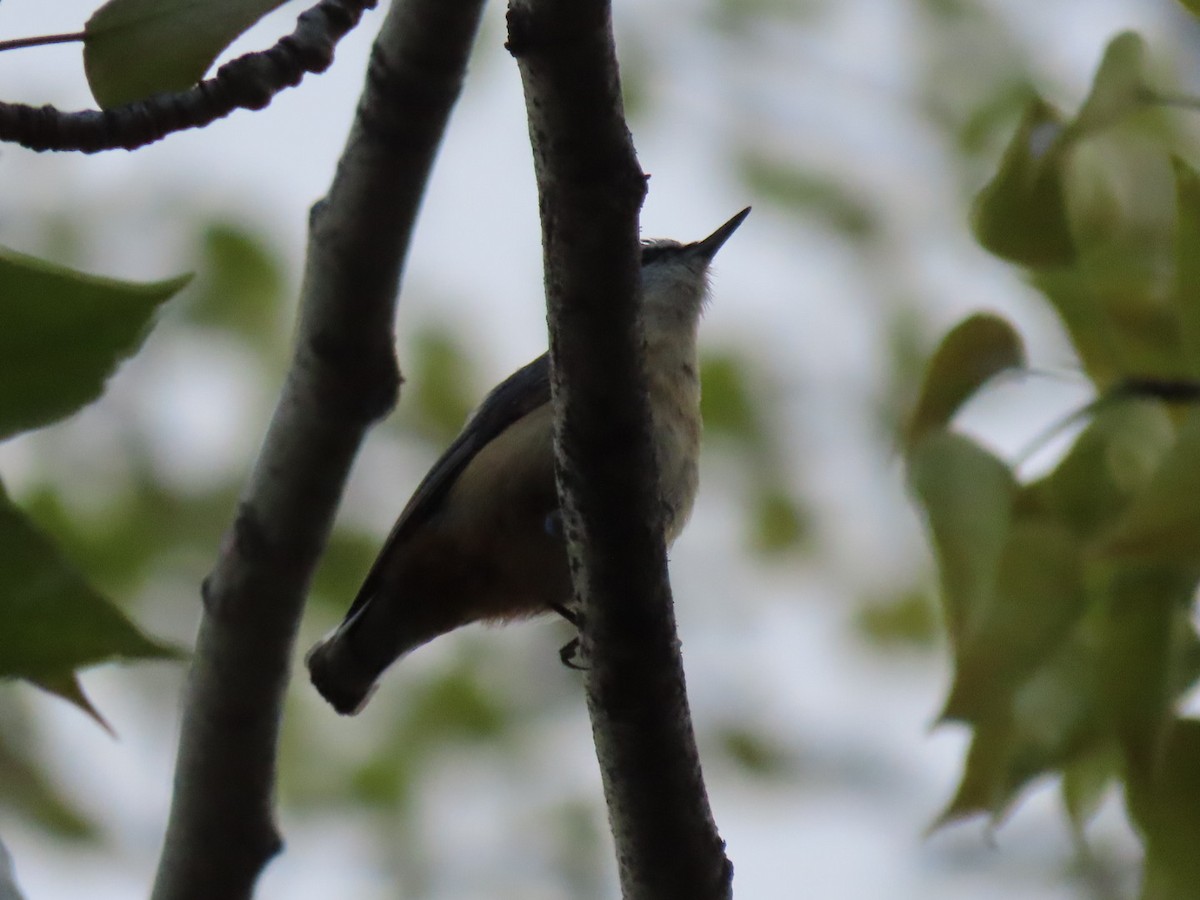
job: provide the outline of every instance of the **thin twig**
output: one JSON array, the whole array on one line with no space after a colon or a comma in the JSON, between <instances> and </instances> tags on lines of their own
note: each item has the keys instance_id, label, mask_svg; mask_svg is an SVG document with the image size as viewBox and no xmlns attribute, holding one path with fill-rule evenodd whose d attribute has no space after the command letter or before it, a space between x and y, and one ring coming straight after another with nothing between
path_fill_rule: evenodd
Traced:
<instances>
[{"instance_id":1,"label":"thin twig","mask_svg":"<svg viewBox=\"0 0 1200 900\"><path fill-rule=\"evenodd\" d=\"M38 36L0 41L0 52L10 50L66 43L82 42L87 35L83 32Z\"/></svg>"},{"instance_id":2,"label":"thin twig","mask_svg":"<svg viewBox=\"0 0 1200 900\"><path fill-rule=\"evenodd\" d=\"M328 196L314 207L294 357L260 455L243 493L236 518L204 589L205 606L186 690L171 815L153 894L154 900L249 899L260 870L282 845L272 816L280 722L297 629L309 580L325 543L350 465L367 428L393 405L399 381L393 348L394 302L417 208L452 106L459 93L483 0L400 0L392 6L373 49L364 95Z\"/></svg>"},{"instance_id":3,"label":"thin twig","mask_svg":"<svg viewBox=\"0 0 1200 900\"><path fill-rule=\"evenodd\" d=\"M322 73L332 64L334 50L339 40L357 24L365 10L374 7L379 0L322 0L299 16L295 30L268 50L249 53L220 67L216 75L185 91L161 93L140 101L108 109L65 112L53 107L0 102L0 141L14 142L34 151L78 151L89 153L115 149L131 150L158 141L170 133L206 126L238 109L263 109L278 92L298 84L306 73Z\"/></svg>"}]
</instances>

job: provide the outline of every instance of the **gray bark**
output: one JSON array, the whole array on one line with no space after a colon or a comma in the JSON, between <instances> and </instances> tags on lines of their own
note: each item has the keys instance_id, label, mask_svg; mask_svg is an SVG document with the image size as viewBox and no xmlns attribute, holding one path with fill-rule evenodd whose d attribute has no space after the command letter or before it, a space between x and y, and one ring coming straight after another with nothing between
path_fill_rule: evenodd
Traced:
<instances>
[{"instance_id":1,"label":"gray bark","mask_svg":"<svg viewBox=\"0 0 1200 900\"><path fill-rule=\"evenodd\" d=\"M588 703L617 853L623 896L629 900L722 900L731 896L732 870L708 804L691 722L668 577L639 326L638 214L646 186L624 118L608 1L511 0L508 47L518 60L524 85L540 197L556 421L558 477L575 590L583 612L582 642L586 661Z\"/></svg>"},{"instance_id":2,"label":"gray bark","mask_svg":"<svg viewBox=\"0 0 1200 900\"><path fill-rule=\"evenodd\" d=\"M400 381L393 350L394 304L415 215L451 108L458 95L483 4L477 0L396 0L375 43L355 122L328 196L314 207L293 360L265 440L214 569L204 585L205 604L186 691L171 815L153 894L155 900L249 898L261 869L282 846L272 813L279 729L296 634L311 574L324 547L352 460L369 425L392 407Z\"/></svg>"}]
</instances>

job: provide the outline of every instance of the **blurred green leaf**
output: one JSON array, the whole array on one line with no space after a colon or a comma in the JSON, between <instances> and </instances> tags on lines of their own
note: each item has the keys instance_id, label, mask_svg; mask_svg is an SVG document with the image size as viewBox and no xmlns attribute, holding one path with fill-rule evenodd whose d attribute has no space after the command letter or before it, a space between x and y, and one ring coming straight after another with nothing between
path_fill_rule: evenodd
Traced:
<instances>
[{"instance_id":1,"label":"blurred green leaf","mask_svg":"<svg viewBox=\"0 0 1200 900\"><path fill-rule=\"evenodd\" d=\"M410 794L416 772L411 753L405 748L400 754L384 753L377 754L355 769L349 785L355 800L366 805L404 810L409 806Z\"/></svg>"},{"instance_id":2,"label":"blurred green leaf","mask_svg":"<svg viewBox=\"0 0 1200 900\"><path fill-rule=\"evenodd\" d=\"M90 587L43 534L0 492L0 677L26 678L70 698L75 669L110 660L177 659L178 652L143 635L124 615Z\"/></svg>"},{"instance_id":3,"label":"blurred green leaf","mask_svg":"<svg viewBox=\"0 0 1200 900\"><path fill-rule=\"evenodd\" d=\"M185 90L200 81L218 55L237 37L267 13L281 5L287 0L109 0L92 15L85 26L84 63L90 89L101 107L109 108L149 97L157 92Z\"/></svg>"},{"instance_id":4,"label":"blurred green leaf","mask_svg":"<svg viewBox=\"0 0 1200 900\"><path fill-rule=\"evenodd\" d=\"M1180 427L1175 445L1168 451L1151 479L1133 499L1125 513L1116 521L1101 542L1100 551L1113 558L1190 566L1200 565L1200 410L1194 409L1188 413Z\"/></svg>"},{"instance_id":5,"label":"blurred green leaf","mask_svg":"<svg viewBox=\"0 0 1200 900\"><path fill-rule=\"evenodd\" d=\"M797 500L782 490L768 489L760 492L755 502L754 546L761 553L776 554L798 549L804 545L811 531L810 517Z\"/></svg>"},{"instance_id":6,"label":"blurred green leaf","mask_svg":"<svg viewBox=\"0 0 1200 900\"><path fill-rule=\"evenodd\" d=\"M763 448L766 437L748 374L748 362L732 353L705 353L701 362L701 412L706 432L731 438L754 448Z\"/></svg>"},{"instance_id":7,"label":"blurred green leaf","mask_svg":"<svg viewBox=\"0 0 1200 900\"><path fill-rule=\"evenodd\" d=\"M1070 197L1073 231L1080 254L1076 268L1115 326L1115 337L1123 338L1126 327L1131 332L1126 343L1142 340L1155 350L1165 347L1175 358L1179 339L1172 294L1177 224L1178 187L1177 174L1163 145L1133 126L1116 129L1081 144L1073 155ZM1122 347L1130 371L1162 371L1161 362L1152 358L1144 364ZM1172 371L1179 365L1172 360Z\"/></svg>"},{"instance_id":8,"label":"blurred green leaf","mask_svg":"<svg viewBox=\"0 0 1200 900\"><path fill-rule=\"evenodd\" d=\"M855 196L850 188L835 181L832 177L805 170L794 164L777 162L753 150L746 150L738 161L737 167L745 184L764 200L793 212L801 212L817 217L829 227L854 240L863 240L876 236L880 226L874 211L865 203Z\"/></svg>"},{"instance_id":9,"label":"blurred green leaf","mask_svg":"<svg viewBox=\"0 0 1200 900\"><path fill-rule=\"evenodd\" d=\"M1002 128L1011 127L1011 122L1024 112L1034 92L1024 73L1014 73L1008 80L994 86L991 93L980 102L976 102L957 130L958 145L964 154L975 155L989 149Z\"/></svg>"},{"instance_id":10,"label":"blurred green leaf","mask_svg":"<svg viewBox=\"0 0 1200 900\"><path fill-rule=\"evenodd\" d=\"M422 689L410 696L402 728L411 735L421 735L433 741L447 737L462 740L487 740L497 737L503 732L509 717L498 696L486 688L475 673L466 669L456 669L424 685Z\"/></svg>"},{"instance_id":11,"label":"blurred green leaf","mask_svg":"<svg viewBox=\"0 0 1200 900\"><path fill-rule=\"evenodd\" d=\"M1017 520L1010 529L997 569L993 594L961 641L955 643L955 678L941 718L949 720L981 721L1007 702L1013 693L1057 650L1084 611L1087 596L1083 586L1079 542L1061 525L1051 520Z\"/></svg>"},{"instance_id":12,"label":"blurred green leaf","mask_svg":"<svg viewBox=\"0 0 1200 900\"><path fill-rule=\"evenodd\" d=\"M75 672L71 671L46 677L31 677L30 681L46 691L70 703L90 718L112 736L116 738L116 733L95 707L84 691Z\"/></svg>"},{"instance_id":13,"label":"blurred green leaf","mask_svg":"<svg viewBox=\"0 0 1200 900\"><path fill-rule=\"evenodd\" d=\"M915 444L908 452L908 477L911 488L922 505L938 562L942 601L951 640L962 641L973 630L992 602L994 584L1007 538L1017 486L1010 470L1003 462L967 438L948 432L934 432Z\"/></svg>"},{"instance_id":14,"label":"blurred green leaf","mask_svg":"<svg viewBox=\"0 0 1200 900\"><path fill-rule=\"evenodd\" d=\"M1063 268L1055 271L1040 271L1032 274L1032 282L1048 299L1067 331L1073 346L1089 378L1102 390L1114 384L1127 370L1116 351L1116 339L1112 333L1112 325L1096 295L1090 278L1076 269Z\"/></svg>"},{"instance_id":15,"label":"blurred green leaf","mask_svg":"<svg viewBox=\"0 0 1200 900\"><path fill-rule=\"evenodd\" d=\"M926 369L919 398L906 430L905 445L910 448L934 429L948 427L953 416L985 383L1001 372L1021 368L1026 364L1023 344L1018 334L1008 322L998 316L980 313L971 316L957 325L948 333L931 358Z\"/></svg>"},{"instance_id":16,"label":"blurred green leaf","mask_svg":"<svg viewBox=\"0 0 1200 900\"><path fill-rule=\"evenodd\" d=\"M1064 765L1061 789L1064 806L1073 827L1078 834L1082 834L1087 825L1099 810L1107 792L1119 779L1121 771L1121 755L1111 743L1104 742Z\"/></svg>"},{"instance_id":17,"label":"blurred green leaf","mask_svg":"<svg viewBox=\"0 0 1200 900\"><path fill-rule=\"evenodd\" d=\"M854 618L858 631L878 646L885 647L898 645L917 646L927 646L931 644L938 632L939 622L935 603L926 590L915 589L902 592L891 598L871 601L861 607Z\"/></svg>"},{"instance_id":18,"label":"blurred green leaf","mask_svg":"<svg viewBox=\"0 0 1200 900\"><path fill-rule=\"evenodd\" d=\"M0 729L0 804L59 837L75 840L94 840L99 836L97 826L60 791L51 778L47 777L38 753L21 742L13 739L11 718L5 716L5 728Z\"/></svg>"},{"instance_id":19,"label":"blurred green leaf","mask_svg":"<svg viewBox=\"0 0 1200 900\"><path fill-rule=\"evenodd\" d=\"M729 725L719 730L717 737L723 752L746 772L760 777L779 778L795 772L797 762L795 753L771 737L755 729L743 726Z\"/></svg>"},{"instance_id":20,"label":"blurred green leaf","mask_svg":"<svg viewBox=\"0 0 1200 900\"><path fill-rule=\"evenodd\" d=\"M1097 651L1085 634L1078 632L1041 659L1038 669L1000 701L989 706L972 724L974 733L963 776L955 796L933 827L967 816L984 812L999 822L1024 788L1041 775L1095 752L1107 741L1106 723L1097 689L1096 666Z\"/></svg>"},{"instance_id":21,"label":"blurred green leaf","mask_svg":"<svg viewBox=\"0 0 1200 900\"><path fill-rule=\"evenodd\" d=\"M827 0L718 0L711 7L713 24L718 32L738 36L749 36L756 30L790 20L798 22L810 20L828 8Z\"/></svg>"},{"instance_id":22,"label":"blurred green leaf","mask_svg":"<svg viewBox=\"0 0 1200 900\"><path fill-rule=\"evenodd\" d=\"M1100 665L1107 708L1124 751L1127 775L1148 780L1157 770L1175 722L1174 711L1179 692L1187 686L1185 674L1189 644L1194 647L1197 639L1190 620L1190 605L1196 589L1195 571L1171 567L1114 566L1106 577Z\"/></svg>"},{"instance_id":23,"label":"blurred green leaf","mask_svg":"<svg viewBox=\"0 0 1200 900\"><path fill-rule=\"evenodd\" d=\"M335 529L328 542L313 580L309 598L329 606L340 615L344 613L353 598L380 550L380 535L368 532L352 531L343 527Z\"/></svg>"},{"instance_id":24,"label":"blurred green leaf","mask_svg":"<svg viewBox=\"0 0 1200 900\"><path fill-rule=\"evenodd\" d=\"M1016 794L1009 776L1014 749L1013 724L1010 717L992 715L987 721L974 724L973 734L962 775L954 796L929 827L930 832L972 815L991 814L997 820Z\"/></svg>"},{"instance_id":25,"label":"blurred green leaf","mask_svg":"<svg viewBox=\"0 0 1200 900\"><path fill-rule=\"evenodd\" d=\"M1187 360L1186 369L1194 376L1200 376L1200 174L1184 161L1177 159L1173 162L1176 185L1176 235L1174 251L1175 282L1173 307L1178 311L1183 349Z\"/></svg>"},{"instance_id":26,"label":"blurred green leaf","mask_svg":"<svg viewBox=\"0 0 1200 900\"><path fill-rule=\"evenodd\" d=\"M256 342L268 341L273 337L283 339L287 334L279 328L279 314L284 296L283 264L277 253L267 246L262 236L234 223L217 221L206 225L200 237L199 256L196 267L199 276L187 295L187 317L197 324L233 331Z\"/></svg>"},{"instance_id":27,"label":"blurred green leaf","mask_svg":"<svg viewBox=\"0 0 1200 900\"><path fill-rule=\"evenodd\" d=\"M1041 268L1070 265L1077 258L1077 248L1071 231L1065 193L1065 167L1068 154L1063 119L1055 109L1038 97L1029 104L996 174L976 197L972 217L972 228L976 238L983 247L1003 259L1030 267Z\"/></svg>"},{"instance_id":28,"label":"blurred green leaf","mask_svg":"<svg viewBox=\"0 0 1200 900\"><path fill-rule=\"evenodd\" d=\"M1124 267L1129 257L1119 251L1105 259L1093 258L1088 269L1063 269L1034 273L1033 282L1046 296L1058 313L1089 376L1102 392L1118 384L1131 373L1147 378L1179 379L1187 376L1189 372L1178 313L1165 298L1164 286L1148 282L1136 265Z\"/></svg>"},{"instance_id":29,"label":"blurred green leaf","mask_svg":"<svg viewBox=\"0 0 1200 900\"><path fill-rule=\"evenodd\" d=\"M449 328L426 325L416 332L411 345L410 374L407 379L404 398L422 430L439 441L446 441L458 434L474 406L471 391L474 369L460 341Z\"/></svg>"},{"instance_id":30,"label":"blurred green leaf","mask_svg":"<svg viewBox=\"0 0 1200 900\"><path fill-rule=\"evenodd\" d=\"M483 683L469 663L444 673L420 685L414 685L407 697L407 705L395 724L386 751L373 758L356 772L353 779L353 788L358 798L372 805L405 807L413 786L412 780L419 772L426 757L448 743L492 741L501 736L510 724L511 716L501 695Z\"/></svg>"},{"instance_id":31,"label":"blurred green leaf","mask_svg":"<svg viewBox=\"0 0 1200 900\"><path fill-rule=\"evenodd\" d=\"M1126 781L1128 807L1135 824L1143 839L1146 851L1141 900L1187 900L1194 897L1200 880L1200 855L1195 852L1200 843L1200 758L1200 722L1184 718L1175 728L1165 749L1164 759L1153 780L1130 779Z\"/></svg>"},{"instance_id":32,"label":"blurred green leaf","mask_svg":"<svg viewBox=\"0 0 1200 900\"><path fill-rule=\"evenodd\" d=\"M1082 539L1090 539L1109 527L1125 509L1133 495L1145 485L1175 441L1175 432L1169 415L1161 403L1114 399L1093 405L1092 420L1052 472L1022 489L1020 503L1023 509L1035 510L1064 524Z\"/></svg>"},{"instance_id":33,"label":"blurred green leaf","mask_svg":"<svg viewBox=\"0 0 1200 900\"><path fill-rule=\"evenodd\" d=\"M919 0L919 6L930 13L935 17L953 20L975 13L976 5L968 0Z\"/></svg>"},{"instance_id":34,"label":"blurred green leaf","mask_svg":"<svg viewBox=\"0 0 1200 900\"><path fill-rule=\"evenodd\" d=\"M0 360L0 439L60 419L97 398L117 365L140 348L157 307L181 289L191 276L150 284L137 284L86 275L0 248Z\"/></svg>"},{"instance_id":35,"label":"blurred green leaf","mask_svg":"<svg viewBox=\"0 0 1200 900\"><path fill-rule=\"evenodd\" d=\"M1119 34L1110 41L1094 78L1090 93L1068 128L1071 139L1075 139L1109 127L1147 104L1144 76L1146 49L1143 39L1135 32L1127 31Z\"/></svg>"},{"instance_id":36,"label":"blurred green leaf","mask_svg":"<svg viewBox=\"0 0 1200 900\"><path fill-rule=\"evenodd\" d=\"M150 472L141 472L122 490L115 492L101 511L81 512L59 486L41 485L21 497L25 513L43 530L53 534L67 556L98 585L115 598L135 593L150 573L181 556L197 565L194 581L198 586L204 567L211 564L212 548L217 545L236 506L240 485L230 482L197 494L186 494L170 489Z\"/></svg>"}]
</instances>

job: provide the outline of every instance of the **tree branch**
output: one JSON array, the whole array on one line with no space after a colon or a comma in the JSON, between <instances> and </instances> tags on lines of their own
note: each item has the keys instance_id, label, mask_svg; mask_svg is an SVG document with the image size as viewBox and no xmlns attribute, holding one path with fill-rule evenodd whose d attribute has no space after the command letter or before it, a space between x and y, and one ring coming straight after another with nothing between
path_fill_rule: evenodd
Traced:
<instances>
[{"instance_id":1,"label":"tree branch","mask_svg":"<svg viewBox=\"0 0 1200 900\"><path fill-rule=\"evenodd\" d=\"M585 615L581 637L590 668L587 674L588 703L618 857L623 895L628 900L723 900L731 895L732 868L710 812L691 723L669 585L639 326L640 282L637 221L646 186L624 119L608 1L511 0L508 49L519 59L540 196L555 404L558 477L574 585Z\"/></svg>"},{"instance_id":2,"label":"tree branch","mask_svg":"<svg viewBox=\"0 0 1200 900\"><path fill-rule=\"evenodd\" d=\"M328 196L314 207L294 357L265 441L216 564L204 587L205 606L186 691L172 810L153 895L156 900L249 898L260 870L282 845L272 817L278 733L295 637L311 573L326 540L352 459L368 426L392 406L400 382L393 351L394 300L415 215L451 108L457 98L481 13L482 0L399 0L390 10L374 47L356 119Z\"/></svg>"},{"instance_id":3,"label":"tree branch","mask_svg":"<svg viewBox=\"0 0 1200 900\"><path fill-rule=\"evenodd\" d=\"M300 82L305 73L320 73L330 67L337 42L357 24L365 10L375 6L378 0L323 0L299 16L295 30L268 50L250 53L222 65L215 76L185 91L161 93L144 100L110 109L63 112L52 106L35 107L18 103L0 103L0 141L14 142L34 151L80 151L88 153L114 149L131 150L159 140L170 133L205 126L239 108L258 110L266 107L277 93ZM20 46L22 41L13 41L10 46Z\"/></svg>"}]
</instances>

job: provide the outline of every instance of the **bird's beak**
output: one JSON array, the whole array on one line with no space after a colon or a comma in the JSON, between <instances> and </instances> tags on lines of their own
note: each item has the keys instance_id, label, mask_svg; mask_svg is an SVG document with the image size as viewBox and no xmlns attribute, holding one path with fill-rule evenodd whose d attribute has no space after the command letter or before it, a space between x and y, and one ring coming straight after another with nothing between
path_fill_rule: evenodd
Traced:
<instances>
[{"instance_id":1,"label":"bird's beak","mask_svg":"<svg viewBox=\"0 0 1200 900\"><path fill-rule=\"evenodd\" d=\"M743 222L752 209L748 207L738 213L707 237L690 245L691 250L706 260L711 260L722 246Z\"/></svg>"}]
</instances>

